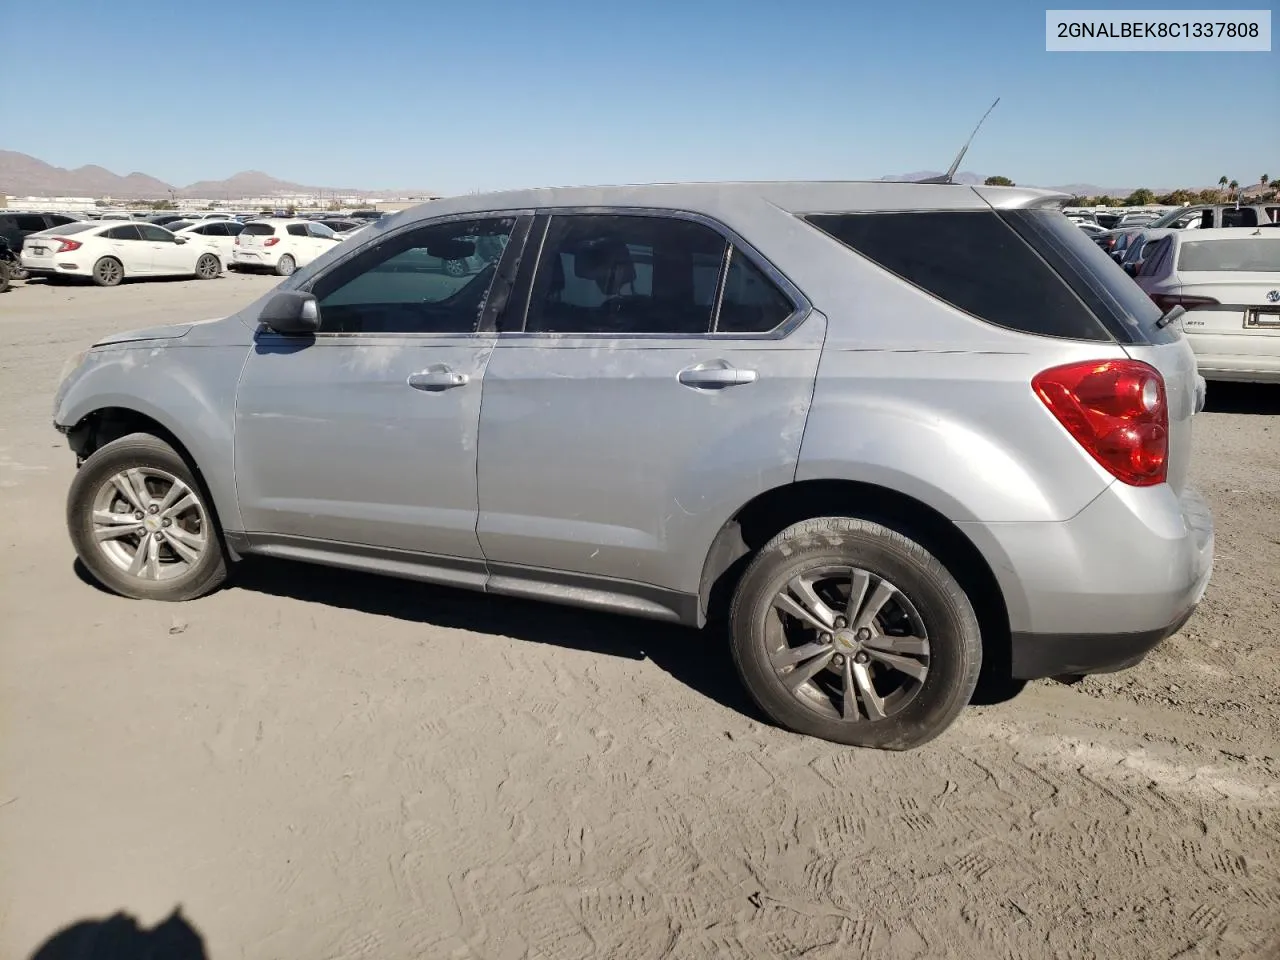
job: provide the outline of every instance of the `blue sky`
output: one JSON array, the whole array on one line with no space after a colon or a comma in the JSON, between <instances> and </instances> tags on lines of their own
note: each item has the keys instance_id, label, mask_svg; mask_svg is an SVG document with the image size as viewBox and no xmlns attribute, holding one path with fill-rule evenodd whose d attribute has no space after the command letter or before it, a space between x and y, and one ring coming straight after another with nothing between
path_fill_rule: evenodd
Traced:
<instances>
[{"instance_id":1,"label":"blue sky","mask_svg":"<svg viewBox=\"0 0 1280 960\"><path fill-rule=\"evenodd\" d=\"M67 168L94 162L122 174L138 170L179 185L253 168L296 182L327 186L418 187L453 192L530 185L695 179L862 178L946 167L991 99L1002 97L962 168L1041 185L1086 182L1107 186L1209 185L1224 174L1249 184L1264 172L1280 179L1280 53L1121 54L1044 52L1044 5L993 0L958 3L724 0L470 0L461 4L417 0L284 0L244 5L166 0L64 0L4 4L4 59L10 94L0 144Z\"/></svg>"}]
</instances>

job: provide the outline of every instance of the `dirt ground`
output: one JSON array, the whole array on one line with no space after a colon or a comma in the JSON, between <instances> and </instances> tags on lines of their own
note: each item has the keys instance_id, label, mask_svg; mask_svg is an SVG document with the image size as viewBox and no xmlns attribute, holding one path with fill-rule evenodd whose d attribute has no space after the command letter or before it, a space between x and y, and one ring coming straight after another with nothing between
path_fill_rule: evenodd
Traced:
<instances>
[{"instance_id":1,"label":"dirt ground","mask_svg":"<svg viewBox=\"0 0 1280 960\"><path fill-rule=\"evenodd\" d=\"M860 751L791 735L761 722L736 687L720 640L682 629L279 562L247 562L224 591L184 606L118 600L77 577L62 515L74 459L50 424L54 384L66 356L109 331L222 315L270 287L272 278L233 276L207 282L154 282L109 290L22 285L0 297L0 953L22 959L66 925L123 912L148 929L181 908L165 929L197 930L209 958L468 958L570 960L806 958L1280 958L1280 389L1210 386L1210 410L1197 420L1195 478L1216 511L1219 559L1205 603L1186 628L1136 669L1070 686L1040 681L1007 702L971 707L939 741L907 755Z\"/></svg>"}]
</instances>

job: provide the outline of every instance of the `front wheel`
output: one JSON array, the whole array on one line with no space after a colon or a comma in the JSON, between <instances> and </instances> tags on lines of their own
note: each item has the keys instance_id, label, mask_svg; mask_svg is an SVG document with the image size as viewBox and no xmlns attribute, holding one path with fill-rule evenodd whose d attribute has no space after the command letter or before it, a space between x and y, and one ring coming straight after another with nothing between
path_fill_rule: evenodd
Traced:
<instances>
[{"instance_id":1,"label":"front wheel","mask_svg":"<svg viewBox=\"0 0 1280 960\"><path fill-rule=\"evenodd\" d=\"M809 520L787 528L762 548L739 582L730 613L732 656L747 690L762 710L780 725L794 731L845 744L901 750L916 747L936 737L950 725L969 700L976 684L982 657L980 629L970 601L951 573L922 545L882 525L859 519L833 517Z\"/></svg>"},{"instance_id":2,"label":"front wheel","mask_svg":"<svg viewBox=\"0 0 1280 960\"><path fill-rule=\"evenodd\" d=\"M276 265L275 269L276 275L288 277L296 270L296 262L292 256L287 254L280 257Z\"/></svg>"},{"instance_id":3,"label":"front wheel","mask_svg":"<svg viewBox=\"0 0 1280 960\"><path fill-rule=\"evenodd\" d=\"M93 453L81 466L70 487L67 504L67 522L72 541L81 562L98 581L111 590L128 598L174 601L192 599L214 590L227 576L219 531L202 489L184 460L171 446L153 435L138 433L113 441Z\"/></svg>"}]
</instances>

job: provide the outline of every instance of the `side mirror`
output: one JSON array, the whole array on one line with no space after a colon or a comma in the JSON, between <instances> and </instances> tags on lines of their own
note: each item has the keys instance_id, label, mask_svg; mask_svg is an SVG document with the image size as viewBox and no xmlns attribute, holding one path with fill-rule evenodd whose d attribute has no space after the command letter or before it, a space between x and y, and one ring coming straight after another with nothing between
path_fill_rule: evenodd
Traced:
<instances>
[{"instance_id":1,"label":"side mirror","mask_svg":"<svg viewBox=\"0 0 1280 960\"><path fill-rule=\"evenodd\" d=\"M267 304L260 315L259 322L265 325L275 332L284 335L301 335L313 333L319 329L320 319L318 304L314 296L308 293L293 291L277 293Z\"/></svg>"},{"instance_id":2,"label":"side mirror","mask_svg":"<svg viewBox=\"0 0 1280 960\"><path fill-rule=\"evenodd\" d=\"M188 242L187 238L184 236L174 235L174 242L180 245L184 244Z\"/></svg>"}]
</instances>

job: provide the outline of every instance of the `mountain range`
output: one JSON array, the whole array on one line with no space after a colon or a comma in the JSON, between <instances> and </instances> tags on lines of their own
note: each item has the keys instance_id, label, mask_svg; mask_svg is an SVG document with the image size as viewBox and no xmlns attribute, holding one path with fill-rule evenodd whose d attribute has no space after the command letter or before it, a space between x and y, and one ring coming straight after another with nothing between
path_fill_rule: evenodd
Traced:
<instances>
[{"instance_id":1,"label":"mountain range","mask_svg":"<svg viewBox=\"0 0 1280 960\"><path fill-rule=\"evenodd\" d=\"M134 172L121 176L97 165L89 165L70 170L52 165L30 155L0 149L0 193L18 197L45 196L109 197L123 199L166 199L171 195L181 198L233 199L291 194L378 195L421 197L434 195L424 190L371 190L367 188L309 186L278 179L260 171L243 171L223 180L204 180L184 186L176 186L144 173ZM1081 196L1127 196L1134 188L1103 187L1076 183L1048 187L1061 192ZM882 181L905 182L940 176L939 171L917 171L880 177ZM981 184L987 175L963 171L954 177L958 183ZM1171 188L1153 187L1156 194L1167 192Z\"/></svg>"},{"instance_id":2,"label":"mountain range","mask_svg":"<svg viewBox=\"0 0 1280 960\"><path fill-rule=\"evenodd\" d=\"M145 173L135 172L122 176L97 165L88 165L68 170L19 152L0 150L0 194L16 196L110 197L124 199L167 199L171 196L182 198L236 199L247 197L268 197L280 194L329 194L362 196L381 193L396 196L422 196L427 194L420 190L374 191L364 188L310 186L278 179L258 171L243 171L223 180L204 180L184 186L172 185Z\"/></svg>"}]
</instances>

